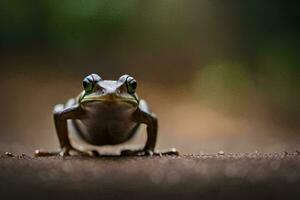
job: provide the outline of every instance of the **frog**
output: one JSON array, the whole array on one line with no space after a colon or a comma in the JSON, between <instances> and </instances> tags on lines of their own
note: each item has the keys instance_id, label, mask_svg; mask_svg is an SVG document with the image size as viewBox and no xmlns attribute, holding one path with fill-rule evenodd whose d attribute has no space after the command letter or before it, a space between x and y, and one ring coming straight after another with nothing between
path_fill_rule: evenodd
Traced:
<instances>
[{"instance_id":1,"label":"frog","mask_svg":"<svg viewBox=\"0 0 300 200\"><path fill-rule=\"evenodd\" d=\"M60 147L60 150L55 152L36 150L35 155L36 157L57 155L62 157L75 155L86 156L100 156L99 152L95 150L80 150L72 145L69 135L71 127L77 135L85 142L93 146L117 145L128 141L134 137L137 133L139 128L142 124L146 125L147 138L144 147L139 149L125 149L120 151L120 156L137 156L170 155L178 155L178 151L174 148L166 151L159 152L155 150L158 128L158 120L155 114L151 112L147 103L144 99L140 99L136 93L137 87L137 82L135 78L127 74L121 76L116 80L104 80L97 73L92 73L85 77L82 82L83 89L77 97L69 99L66 104L58 104L54 106L53 112L53 116L55 128Z\"/></svg>"}]
</instances>

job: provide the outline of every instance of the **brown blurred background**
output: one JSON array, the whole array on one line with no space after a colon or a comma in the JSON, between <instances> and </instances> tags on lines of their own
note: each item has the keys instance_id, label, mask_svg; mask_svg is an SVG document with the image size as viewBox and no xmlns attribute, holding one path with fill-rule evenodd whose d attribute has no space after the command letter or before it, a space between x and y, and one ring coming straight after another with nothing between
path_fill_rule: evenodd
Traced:
<instances>
[{"instance_id":1,"label":"brown blurred background","mask_svg":"<svg viewBox=\"0 0 300 200\"><path fill-rule=\"evenodd\" d=\"M117 1L99 0L22 1L0 1L0 64L1 68L0 81L1 94L0 137L0 151L13 151L17 153L32 153L35 148L53 149L58 147L51 114L53 106L77 95L82 89L82 79L91 72L98 73L105 79L116 79L123 74L128 73L137 78L139 95L147 100L159 118L159 127L158 148L162 149L176 147L183 153L215 152L222 150L226 152L281 151L299 149L300 139L300 95L299 90L300 60L299 56L300 36L299 2L293 1L262 1L258 0L238 1L213 1L209 0L191 1L172 0L158 1ZM146 137L142 134L131 143L140 144Z\"/></svg>"}]
</instances>

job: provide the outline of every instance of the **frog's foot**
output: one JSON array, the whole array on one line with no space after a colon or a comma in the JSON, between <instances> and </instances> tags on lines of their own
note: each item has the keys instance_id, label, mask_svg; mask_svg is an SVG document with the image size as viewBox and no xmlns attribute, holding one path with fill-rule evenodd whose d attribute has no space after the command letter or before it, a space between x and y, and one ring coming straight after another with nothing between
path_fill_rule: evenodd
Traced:
<instances>
[{"instance_id":1,"label":"frog's foot","mask_svg":"<svg viewBox=\"0 0 300 200\"><path fill-rule=\"evenodd\" d=\"M59 153L59 156L63 156L61 157L68 156L90 156L92 155L88 152L90 151L82 151L77 149L73 147L63 147Z\"/></svg>"},{"instance_id":2,"label":"frog's foot","mask_svg":"<svg viewBox=\"0 0 300 200\"><path fill-rule=\"evenodd\" d=\"M172 155L177 155L175 156L179 155L179 152L174 148L171 149L167 151L158 152L150 150L122 150L121 152L121 156L155 156Z\"/></svg>"},{"instance_id":3,"label":"frog's foot","mask_svg":"<svg viewBox=\"0 0 300 200\"><path fill-rule=\"evenodd\" d=\"M162 155L171 155L178 156L179 154L179 153L175 148L171 148L170 150L160 152L156 152L157 154Z\"/></svg>"},{"instance_id":4,"label":"frog's foot","mask_svg":"<svg viewBox=\"0 0 300 200\"><path fill-rule=\"evenodd\" d=\"M37 150L35 150L34 155L34 157L45 157L56 156L60 153L58 151L54 151L56 152L52 151Z\"/></svg>"},{"instance_id":5,"label":"frog's foot","mask_svg":"<svg viewBox=\"0 0 300 200\"><path fill-rule=\"evenodd\" d=\"M67 156L99 156L99 153L97 151L93 150L85 151L81 151L72 147L64 147L59 151L54 152L46 151L36 150L34 156L37 157L41 157L58 156L64 157Z\"/></svg>"}]
</instances>

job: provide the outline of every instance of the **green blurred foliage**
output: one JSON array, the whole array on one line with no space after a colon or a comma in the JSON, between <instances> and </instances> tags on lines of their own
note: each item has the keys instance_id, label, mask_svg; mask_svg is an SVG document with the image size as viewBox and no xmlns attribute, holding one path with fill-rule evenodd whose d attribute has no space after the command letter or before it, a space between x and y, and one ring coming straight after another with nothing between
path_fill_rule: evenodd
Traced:
<instances>
[{"instance_id":1,"label":"green blurred foliage","mask_svg":"<svg viewBox=\"0 0 300 200\"><path fill-rule=\"evenodd\" d=\"M246 1L221 1L197 0L185 1L181 0L147 1L131 0L127 1L91 0L47 0L43 1L23 0L0 1L0 49L2 53L1 58L9 70L24 68L29 66L41 68L47 70L64 69L69 72L74 71L81 73L88 71L98 70L98 66L107 65L100 70L105 74L114 74L120 71L133 72L146 81L166 84L176 87L190 87L201 100L206 99L211 104L224 105L228 108L235 107L238 103L251 102L251 96L255 93L267 102L288 113L298 113L300 100L299 93L299 55L300 35L299 2L250 0ZM31 54L33 59L28 63L22 59L22 54ZM16 64L14 60L22 60ZM32 60L44 60L36 62ZM12 58L7 61L7 57Z\"/></svg>"}]
</instances>

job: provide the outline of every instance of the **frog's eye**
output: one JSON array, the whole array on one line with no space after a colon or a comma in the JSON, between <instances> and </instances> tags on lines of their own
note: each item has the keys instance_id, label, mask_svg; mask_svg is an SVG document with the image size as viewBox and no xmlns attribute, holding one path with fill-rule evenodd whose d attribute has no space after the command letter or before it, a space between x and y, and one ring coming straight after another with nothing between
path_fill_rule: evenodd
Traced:
<instances>
[{"instance_id":1,"label":"frog's eye","mask_svg":"<svg viewBox=\"0 0 300 200\"><path fill-rule=\"evenodd\" d=\"M126 85L128 93L133 94L135 93L137 87L137 83L135 79L133 77L129 76L128 76L126 80Z\"/></svg>"},{"instance_id":2,"label":"frog's eye","mask_svg":"<svg viewBox=\"0 0 300 200\"><path fill-rule=\"evenodd\" d=\"M98 75L96 74L92 74L84 78L83 83L84 90L87 92L91 92L93 90L95 83L99 82L101 79L102 78Z\"/></svg>"}]
</instances>

